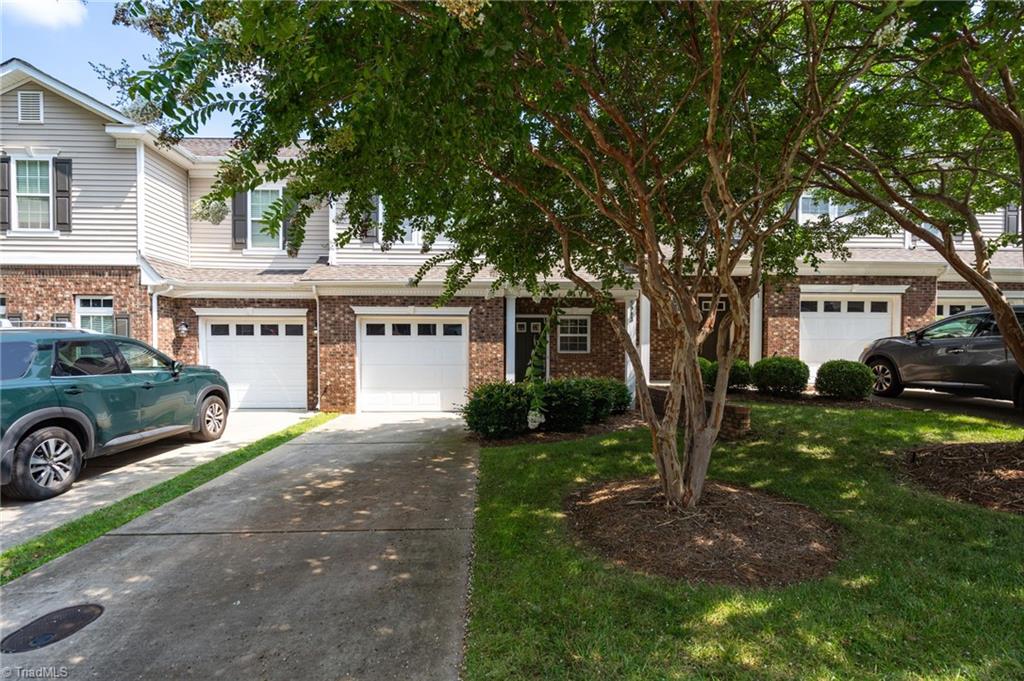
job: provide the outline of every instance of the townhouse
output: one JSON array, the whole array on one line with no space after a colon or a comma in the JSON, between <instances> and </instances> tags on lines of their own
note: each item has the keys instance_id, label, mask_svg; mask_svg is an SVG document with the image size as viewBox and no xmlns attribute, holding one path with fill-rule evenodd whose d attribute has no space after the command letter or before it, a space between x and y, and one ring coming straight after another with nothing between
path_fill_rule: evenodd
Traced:
<instances>
[{"instance_id":1,"label":"townhouse","mask_svg":"<svg viewBox=\"0 0 1024 681\"><path fill-rule=\"evenodd\" d=\"M553 301L532 299L513 289L494 294L492 277L485 271L442 308L432 304L443 288L443 271L432 271L418 287L408 283L425 258L418 233L410 230L404 243L383 251L373 234L339 249L333 242L345 219L328 205L310 219L304 244L295 258L284 253L281 240L262 233L261 212L280 195L282 185L266 185L234 197L217 223L192 216L192 205L209 190L231 140L191 138L172 148L158 146L151 132L117 111L20 60L11 58L0 66L0 315L27 322L67 322L85 328L134 336L185 362L214 365L228 377L235 407L381 411L450 410L462 402L466 390L482 382L521 379ZM797 278L777 288L767 285L751 303L752 328L746 343L750 360L771 355L799 356L813 366L836 357L856 358L866 341L915 329L941 316L983 303L930 249L901 235L855 238L848 262L826 261L818 271L802 268ZM631 369L614 337L586 300L570 301L547 349L549 376L604 375L631 380ZM618 291L618 314L629 321L651 380L668 378L670 337L635 290ZM997 252L993 275L1012 298L1024 303L1024 262L1020 247ZM1020 211L1013 207L981 218L991 235L1021 230ZM803 196L798 207L800 220L838 209ZM708 298L701 305L726 305Z\"/></svg>"}]
</instances>

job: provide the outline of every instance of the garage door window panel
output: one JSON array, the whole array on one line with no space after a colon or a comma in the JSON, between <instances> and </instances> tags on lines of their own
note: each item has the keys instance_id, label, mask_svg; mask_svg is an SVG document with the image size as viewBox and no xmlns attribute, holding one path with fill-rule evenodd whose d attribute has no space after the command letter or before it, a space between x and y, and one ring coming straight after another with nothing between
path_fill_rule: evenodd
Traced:
<instances>
[{"instance_id":1,"label":"garage door window panel","mask_svg":"<svg viewBox=\"0 0 1024 681\"><path fill-rule=\"evenodd\" d=\"M818 312L818 300L803 300L800 307L801 312Z\"/></svg>"},{"instance_id":2,"label":"garage door window panel","mask_svg":"<svg viewBox=\"0 0 1024 681\"><path fill-rule=\"evenodd\" d=\"M279 325L275 324L260 324L260 336L276 336L280 335L280 329Z\"/></svg>"},{"instance_id":3,"label":"garage door window panel","mask_svg":"<svg viewBox=\"0 0 1024 681\"><path fill-rule=\"evenodd\" d=\"M304 336L304 326L301 324L285 324L285 336Z\"/></svg>"},{"instance_id":4,"label":"garage door window panel","mask_svg":"<svg viewBox=\"0 0 1024 681\"><path fill-rule=\"evenodd\" d=\"M235 324L235 336L254 336L254 325L250 324Z\"/></svg>"},{"instance_id":5,"label":"garage door window panel","mask_svg":"<svg viewBox=\"0 0 1024 681\"><path fill-rule=\"evenodd\" d=\"M437 336L437 325L430 323L418 323L417 326L417 336Z\"/></svg>"},{"instance_id":6,"label":"garage door window panel","mask_svg":"<svg viewBox=\"0 0 1024 681\"><path fill-rule=\"evenodd\" d=\"M873 313L888 313L888 301L872 301L870 304L870 311Z\"/></svg>"},{"instance_id":7,"label":"garage door window panel","mask_svg":"<svg viewBox=\"0 0 1024 681\"><path fill-rule=\"evenodd\" d=\"M405 323L396 323L391 325L392 336L411 336L411 324Z\"/></svg>"},{"instance_id":8,"label":"garage door window panel","mask_svg":"<svg viewBox=\"0 0 1024 681\"><path fill-rule=\"evenodd\" d=\"M210 334L213 336L226 336L230 335L230 325L226 324L212 324L210 327Z\"/></svg>"},{"instance_id":9,"label":"garage door window panel","mask_svg":"<svg viewBox=\"0 0 1024 681\"><path fill-rule=\"evenodd\" d=\"M842 301L824 301L823 306L823 312L836 313L842 311Z\"/></svg>"},{"instance_id":10,"label":"garage door window panel","mask_svg":"<svg viewBox=\"0 0 1024 681\"><path fill-rule=\"evenodd\" d=\"M863 313L865 309L865 305L864 301L854 301L852 300L847 302L847 312L852 313Z\"/></svg>"},{"instance_id":11,"label":"garage door window panel","mask_svg":"<svg viewBox=\"0 0 1024 681\"><path fill-rule=\"evenodd\" d=\"M443 324L443 336L462 336L463 334L462 330L463 328L462 324Z\"/></svg>"},{"instance_id":12,"label":"garage door window panel","mask_svg":"<svg viewBox=\"0 0 1024 681\"><path fill-rule=\"evenodd\" d=\"M366 326L366 336L385 336L386 325L382 323L367 323Z\"/></svg>"}]
</instances>

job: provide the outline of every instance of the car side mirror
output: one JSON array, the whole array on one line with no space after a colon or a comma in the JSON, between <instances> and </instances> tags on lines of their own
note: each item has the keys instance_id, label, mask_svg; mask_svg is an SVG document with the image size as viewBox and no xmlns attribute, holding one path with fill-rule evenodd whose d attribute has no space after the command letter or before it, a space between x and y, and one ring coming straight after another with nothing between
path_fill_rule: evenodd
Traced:
<instances>
[{"instance_id":1,"label":"car side mirror","mask_svg":"<svg viewBox=\"0 0 1024 681\"><path fill-rule=\"evenodd\" d=\"M178 360L174 360L171 366L171 370L172 374L176 376L180 374L184 368L184 364Z\"/></svg>"},{"instance_id":2,"label":"car side mirror","mask_svg":"<svg viewBox=\"0 0 1024 681\"><path fill-rule=\"evenodd\" d=\"M915 342L919 341L921 338L921 332L918 330L912 330L906 334L906 338L910 341Z\"/></svg>"}]
</instances>

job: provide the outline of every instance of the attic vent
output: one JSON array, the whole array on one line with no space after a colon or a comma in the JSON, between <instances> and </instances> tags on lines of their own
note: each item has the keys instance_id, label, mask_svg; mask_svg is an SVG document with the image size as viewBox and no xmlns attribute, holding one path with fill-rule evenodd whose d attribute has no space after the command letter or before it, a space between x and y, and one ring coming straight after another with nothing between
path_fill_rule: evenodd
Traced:
<instances>
[{"instance_id":1,"label":"attic vent","mask_svg":"<svg viewBox=\"0 0 1024 681\"><path fill-rule=\"evenodd\" d=\"M43 123L43 93L38 91L22 91L18 93L18 121L21 123Z\"/></svg>"}]
</instances>

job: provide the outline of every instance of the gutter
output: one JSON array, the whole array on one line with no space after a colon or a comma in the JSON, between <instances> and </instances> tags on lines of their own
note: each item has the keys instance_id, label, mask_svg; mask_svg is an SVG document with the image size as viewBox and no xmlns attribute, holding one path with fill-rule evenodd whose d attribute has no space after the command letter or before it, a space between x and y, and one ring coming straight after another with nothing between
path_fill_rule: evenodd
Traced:
<instances>
[{"instance_id":1,"label":"gutter","mask_svg":"<svg viewBox=\"0 0 1024 681\"><path fill-rule=\"evenodd\" d=\"M316 376L316 410L320 411L321 398L320 379L321 360L320 331L321 326L320 319L320 303L319 294L315 283L312 287L314 296L316 301L316 328L313 330L316 335L316 357L317 365L315 374Z\"/></svg>"}]
</instances>

